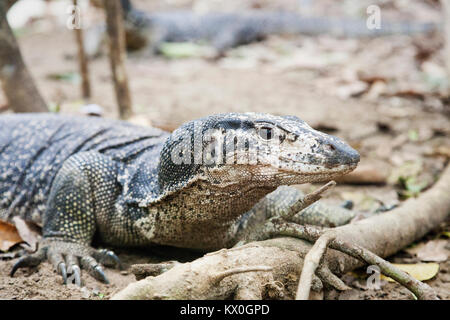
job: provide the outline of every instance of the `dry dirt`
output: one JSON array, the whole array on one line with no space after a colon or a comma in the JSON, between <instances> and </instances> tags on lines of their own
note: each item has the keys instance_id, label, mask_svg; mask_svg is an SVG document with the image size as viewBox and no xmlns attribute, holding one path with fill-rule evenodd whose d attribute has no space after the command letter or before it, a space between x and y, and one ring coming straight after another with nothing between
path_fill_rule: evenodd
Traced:
<instances>
[{"instance_id":1,"label":"dry dirt","mask_svg":"<svg viewBox=\"0 0 450 320\"><path fill-rule=\"evenodd\" d=\"M450 127L448 99L442 98L440 87L423 85L423 74L437 77L442 66L442 55L439 44L427 62L415 59L419 49L417 42L430 46L441 41L439 37L429 38L396 36L373 40L335 39L324 36L314 38L297 36L292 38L272 37L263 42L239 48L228 53L227 57L214 61L197 58L173 60L141 54L131 54L127 62L134 108L137 114L134 120L169 127L175 127L184 121L214 113L255 111L297 115L315 127L330 131L350 142L362 155L361 165L370 165L386 175L408 163L419 163L421 173L416 175L419 181L436 178L449 158L441 153L450 148ZM49 102L60 105L63 113L78 113L81 105L79 83L50 80L49 75L77 71L77 64L73 57L76 51L73 33L64 27L41 21L18 38L25 59L42 93ZM46 262L32 270L19 270L14 278L7 276L14 261L0 261L0 299L106 299L135 279L133 275L113 270L106 270L111 285L100 284L84 272L83 277L87 289L81 290L73 285L63 286L60 278ZM378 200L388 204L399 203L398 186L390 184L380 187L338 186L327 201L338 202L347 199L356 200L356 210L371 211ZM90 72L93 94L92 101L102 106L107 117L116 117L117 113L108 60L103 56L90 62ZM384 284L381 290L366 290L363 280L359 280L353 275L346 275L345 280L353 289L340 294L332 293L328 297L338 299L413 299L408 291L397 284ZM439 274L427 283L437 290L440 299L450 299L450 262L441 262ZM155 261L152 252L119 249L117 253L126 265ZM164 8L165 1L153 1L147 5L142 1L135 1L143 8ZM404 251L389 260L397 262L415 262ZM419 1L429 19L436 19L436 9L428 7ZM269 1L248 1L246 6L265 6ZM383 79L375 86L374 81L361 81L363 76ZM180 258L178 251L173 257L157 257L158 261ZM227 1L229 9L238 6L237 1ZM196 1L198 7L205 6L204 1ZM193 1L177 1L189 6ZM442 234L436 232L423 241ZM294 1L283 1L288 8ZM7 102L0 96L0 106ZM442 229L449 229L448 222ZM370 87L364 90L364 83Z\"/></svg>"}]
</instances>

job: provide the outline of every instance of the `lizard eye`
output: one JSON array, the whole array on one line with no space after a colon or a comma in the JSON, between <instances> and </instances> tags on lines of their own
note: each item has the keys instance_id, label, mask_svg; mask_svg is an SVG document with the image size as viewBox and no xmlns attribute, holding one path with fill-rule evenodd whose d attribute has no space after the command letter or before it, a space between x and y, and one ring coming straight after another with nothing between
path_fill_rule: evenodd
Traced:
<instances>
[{"instance_id":1,"label":"lizard eye","mask_svg":"<svg viewBox=\"0 0 450 320\"><path fill-rule=\"evenodd\" d=\"M258 133L259 136L263 139L268 141L272 139L274 136L273 128L264 126L266 127L263 127L259 128Z\"/></svg>"}]
</instances>

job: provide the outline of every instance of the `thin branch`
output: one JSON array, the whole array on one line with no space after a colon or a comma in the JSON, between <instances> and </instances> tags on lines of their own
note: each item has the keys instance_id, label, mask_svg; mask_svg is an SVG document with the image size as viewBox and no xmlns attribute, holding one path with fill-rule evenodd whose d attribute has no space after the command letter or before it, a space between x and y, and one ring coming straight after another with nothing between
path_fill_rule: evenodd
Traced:
<instances>
[{"instance_id":1,"label":"thin branch","mask_svg":"<svg viewBox=\"0 0 450 320\"><path fill-rule=\"evenodd\" d=\"M88 59L87 58L85 52L83 37L83 31L81 26L74 28L77 46L78 50L78 54L79 68L82 80L82 93L83 99L87 101L91 98L91 89L89 77ZM73 0L74 7L78 5L78 0Z\"/></svg>"},{"instance_id":2,"label":"thin branch","mask_svg":"<svg viewBox=\"0 0 450 320\"><path fill-rule=\"evenodd\" d=\"M122 18L122 8L119 0L104 0L104 6L106 14L109 48L109 55L111 68L113 77L120 117L123 119L128 119L132 114L132 106L128 83L128 78L125 66L126 55L125 42L125 33Z\"/></svg>"},{"instance_id":3,"label":"thin branch","mask_svg":"<svg viewBox=\"0 0 450 320\"><path fill-rule=\"evenodd\" d=\"M329 182L316 190L306 195L300 199L290 207L289 211L285 213L282 217L286 220L290 220L293 216L299 212L312 204L322 198L324 192L330 189L336 185L336 181L329 181Z\"/></svg>"}]
</instances>

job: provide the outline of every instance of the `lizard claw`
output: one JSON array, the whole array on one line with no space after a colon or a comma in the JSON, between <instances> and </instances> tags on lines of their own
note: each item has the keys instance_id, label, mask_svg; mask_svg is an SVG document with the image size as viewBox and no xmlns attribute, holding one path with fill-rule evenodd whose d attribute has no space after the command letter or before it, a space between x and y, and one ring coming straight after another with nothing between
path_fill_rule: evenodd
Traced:
<instances>
[{"instance_id":1,"label":"lizard claw","mask_svg":"<svg viewBox=\"0 0 450 320\"><path fill-rule=\"evenodd\" d=\"M61 275L63 279L63 284L67 284L67 274L66 265L65 263L61 263L58 265L59 271L59 272Z\"/></svg>"},{"instance_id":2,"label":"lizard claw","mask_svg":"<svg viewBox=\"0 0 450 320\"><path fill-rule=\"evenodd\" d=\"M104 283L109 284L109 282L102 268L95 259L91 256L86 256L81 258L81 263L84 269L88 270L89 273L95 278L100 281Z\"/></svg>"},{"instance_id":3,"label":"lizard claw","mask_svg":"<svg viewBox=\"0 0 450 320\"><path fill-rule=\"evenodd\" d=\"M116 267L120 270L124 269L122 264L120 260L116 254L113 251L105 249L101 249L99 250L93 254L93 257L102 264L106 266L111 267L115 266Z\"/></svg>"},{"instance_id":4,"label":"lizard claw","mask_svg":"<svg viewBox=\"0 0 450 320\"><path fill-rule=\"evenodd\" d=\"M81 278L81 272L80 265L90 273L93 277L102 282L108 284L109 282L99 262L109 265L115 265L122 268L119 258L111 251L105 249L97 251L85 245L57 240L44 239L42 247L37 252L20 258L14 265L10 274L12 277L19 268L28 267L33 267L38 265L43 261L47 259L51 262L55 269L61 276L64 284L71 283L81 287L82 283Z\"/></svg>"},{"instance_id":5,"label":"lizard claw","mask_svg":"<svg viewBox=\"0 0 450 320\"><path fill-rule=\"evenodd\" d=\"M46 256L45 249L39 249L36 253L28 255L22 257L14 264L12 270L11 268L10 276L13 277L15 273L19 268L28 267L33 267L37 266L43 261L44 261Z\"/></svg>"},{"instance_id":6,"label":"lizard claw","mask_svg":"<svg viewBox=\"0 0 450 320\"><path fill-rule=\"evenodd\" d=\"M94 269L95 276L94 277L99 280L103 282L104 283L109 284L109 281L104 273L104 272L101 266L99 265L97 265Z\"/></svg>"}]
</instances>

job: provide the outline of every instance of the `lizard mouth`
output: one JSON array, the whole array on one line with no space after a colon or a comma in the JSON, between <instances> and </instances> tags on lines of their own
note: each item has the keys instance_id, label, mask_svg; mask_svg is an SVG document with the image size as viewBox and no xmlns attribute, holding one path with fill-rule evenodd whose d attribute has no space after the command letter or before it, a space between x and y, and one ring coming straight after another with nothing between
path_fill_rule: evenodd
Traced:
<instances>
[{"instance_id":1,"label":"lizard mouth","mask_svg":"<svg viewBox=\"0 0 450 320\"><path fill-rule=\"evenodd\" d=\"M350 160L342 162L338 162L330 163L326 161L322 163L316 164L311 164L311 162L301 161L297 160L292 157L287 157L280 155L279 157L280 161L286 164L286 165L297 166L308 166L312 167L323 168L326 170L332 170L338 168L338 169L343 168L356 168L359 162L359 157L355 160Z\"/></svg>"},{"instance_id":2,"label":"lizard mouth","mask_svg":"<svg viewBox=\"0 0 450 320\"><path fill-rule=\"evenodd\" d=\"M279 171L286 173L297 175L304 175L308 176L319 175L329 175L335 177L346 174L354 170L357 166L359 162L352 162L341 164L331 165L314 165L304 162L297 161L290 158L279 156L282 161Z\"/></svg>"}]
</instances>

